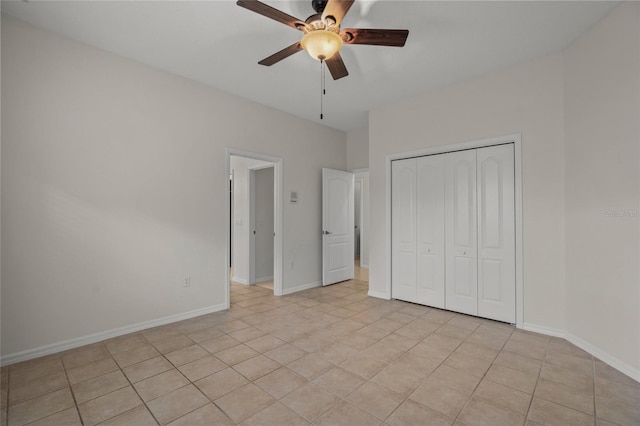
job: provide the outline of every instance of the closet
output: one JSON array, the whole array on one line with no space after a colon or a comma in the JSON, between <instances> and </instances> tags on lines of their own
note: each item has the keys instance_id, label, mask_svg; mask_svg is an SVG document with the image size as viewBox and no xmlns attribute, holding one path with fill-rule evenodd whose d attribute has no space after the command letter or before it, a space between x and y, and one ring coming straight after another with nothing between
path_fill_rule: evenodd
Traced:
<instances>
[{"instance_id":1,"label":"closet","mask_svg":"<svg viewBox=\"0 0 640 426\"><path fill-rule=\"evenodd\" d=\"M392 263L392 297L398 299L515 324L515 239L514 150L513 143L392 161Z\"/></svg>"}]
</instances>

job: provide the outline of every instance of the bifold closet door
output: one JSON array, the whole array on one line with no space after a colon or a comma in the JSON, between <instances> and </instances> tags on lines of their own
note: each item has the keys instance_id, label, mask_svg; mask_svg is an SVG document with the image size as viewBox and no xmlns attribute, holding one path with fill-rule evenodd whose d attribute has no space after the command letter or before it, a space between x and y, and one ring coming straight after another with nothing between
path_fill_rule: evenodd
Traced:
<instances>
[{"instance_id":1,"label":"bifold closet door","mask_svg":"<svg viewBox=\"0 0 640 426\"><path fill-rule=\"evenodd\" d=\"M416 301L416 242L417 238L416 219L416 158L392 161L392 297L396 299L414 302Z\"/></svg>"},{"instance_id":2,"label":"bifold closet door","mask_svg":"<svg viewBox=\"0 0 640 426\"><path fill-rule=\"evenodd\" d=\"M478 315L515 324L515 215L514 192L514 151L513 144L482 148L477 150L478 244Z\"/></svg>"},{"instance_id":3,"label":"bifold closet door","mask_svg":"<svg viewBox=\"0 0 640 426\"><path fill-rule=\"evenodd\" d=\"M446 252L445 256L446 272L446 309L473 315L478 315L477 278L477 228L476 181L476 150L468 150L445 154L445 218Z\"/></svg>"},{"instance_id":4,"label":"bifold closet door","mask_svg":"<svg viewBox=\"0 0 640 426\"><path fill-rule=\"evenodd\" d=\"M445 308L445 271L444 250L445 246L444 233L445 212L444 203L444 155L431 155L417 158L417 246L417 295L415 302L439 308Z\"/></svg>"}]
</instances>

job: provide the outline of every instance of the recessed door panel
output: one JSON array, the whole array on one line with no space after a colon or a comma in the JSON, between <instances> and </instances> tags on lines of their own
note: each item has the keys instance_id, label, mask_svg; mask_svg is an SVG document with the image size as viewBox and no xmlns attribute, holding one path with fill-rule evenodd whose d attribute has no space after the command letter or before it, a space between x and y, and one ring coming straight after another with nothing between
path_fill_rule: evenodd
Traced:
<instances>
[{"instance_id":1,"label":"recessed door panel","mask_svg":"<svg viewBox=\"0 0 640 426\"><path fill-rule=\"evenodd\" d=\"M392 289L392 297L397 299L415 302L416 296L416 241L417 237L416 222L416 159L411 159L392 161Z\"/></svg>"},{"instance_id":2,"label":"recessed door panel","mask_svg":"<svg viewBox=\"0 0 640 426\"><path fill-rule=\"evenodd\" d=\"M446 257L445 261L446 269L446 308L452 310L474 315L478 315L477 302L477 221L476 198L476 150L469 150L449 153L445 157L445 201Z\"/></svg>"},{"instance_id":3,"label":"recessed door panel","mask_svg":"<svg viewBox=\"0 0 640 426\"><path fill-rule=\"evenodd\" d=\"M323 266L323 286L350 279L354 277L353 251L354 243L354 235L353 231L354 225L354 178L352 173L337 170L322 168L322 175L323 207L322 224Z\"/></svg>"},{"instance_id":4,"label":"recessed door panel","mask_svg":"<svg viewBox=\"0 0 640 426\"><path fill-rule=\"evenodd\" d=\"M514 177L514 157L513 144L482 148L477 150L477 163L478 223L478 311L481 316L511 323L515 323L515 222Z\"/></svg>"},{"instance_id":5,"label":"recessed door panel","mask_svg":"<svg viewBox=\"0 0 640 426\"><path fill-rule=\"evenodd\" d=\"M445 305L444 258L444 155L434 155L417 158L417 229L418 233L417 248L418 267L417 272L417 302L443 309Z\"/></svg>"}]
</instances>

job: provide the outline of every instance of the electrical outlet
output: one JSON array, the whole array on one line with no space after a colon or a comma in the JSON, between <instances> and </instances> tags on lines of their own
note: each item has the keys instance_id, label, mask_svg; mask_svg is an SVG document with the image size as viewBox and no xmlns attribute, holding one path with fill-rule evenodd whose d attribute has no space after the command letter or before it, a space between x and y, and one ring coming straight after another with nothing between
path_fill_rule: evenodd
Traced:
<instances>
[{"instance_id":1,"label":"electrical outlet","mask_svg":"<svg viewBox=\"0 0 640 426\"><path fill-rule=\"evenodd\" d=\"M183 287L190 287L191 283L190 281L190 277L186 277L184 280L183 285Z\"/></svg>"}]
</instances>

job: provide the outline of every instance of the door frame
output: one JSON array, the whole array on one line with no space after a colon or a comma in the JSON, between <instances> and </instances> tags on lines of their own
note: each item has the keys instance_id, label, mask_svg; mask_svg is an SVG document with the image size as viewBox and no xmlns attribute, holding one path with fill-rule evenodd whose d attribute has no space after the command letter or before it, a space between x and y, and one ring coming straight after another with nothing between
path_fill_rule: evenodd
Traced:
<instances>
[{"instance_id":1,"label":"door frame","mask_svg":"<svg viewBox=\"0 0 640 426\"><path fill-rule=\"evenodd\" d=\"M385 256L387 269L386 274L386 291L382 293L369 291L369 296L391 299L392 267L391 257L392 255L391 244L392 233L391 218L391 161L410 158L485 147L510 143L514 143L514 173L515 195L515 264L516 298L515 302L516 310L516 328L524 328L524 286L523 263L523 222L522 165L522 134L513 134L498 137L426 148L418 150L386 155L385 160Z\"/></svg>"},{"instance_id":2,"label":"door frame","mask_svg":"<svg viewBox=\"0 0 640 426\"><path fill-rule=\"evenodd\" d=\"M281 296L283 291L283 158L275 156L241 150L233 148L225 148L225 169L224 171L227 181L231 170L230 163L230 158L232 155L264 161L272 163L274 168L274 230L275 234L274 241L274 295ZM230 306L230 283L229 268L225 267L225 284L227 290L225 296L225 303L227 310ZM225 226L226 230L226 251L225 262L228 266L231 253L230 254L231 234L230 226ZM230 197L225 197L225 207L226 223L230 223Z\"/></svg>"},{"instance_id":3,"label":"door frame","mask_svg":"<svg viewBox=\"0 0 640 426\"><path fill-rule=\"evenodd\" d=\"M263 165L248 167L249 175L249 224L250 228L249 245L249 285L255 285L257 279L255 270L256 268L256 257L255 252L256 240L255 242L256 234L253 232L256 228L255 218L256 214L255 195L256 195L255 186L255 173L257 170L261 170L269 168L274 168L274 185L275 183L275 167L273 163ZM275 185L274 187L274 223L275 221ZM274 237L274 264L275 262L275 235ZM275 232L275 224L274 226L274 234ZM275 292L275 284L274 286L274 294Z\"/></svg>"}]
</instances>

